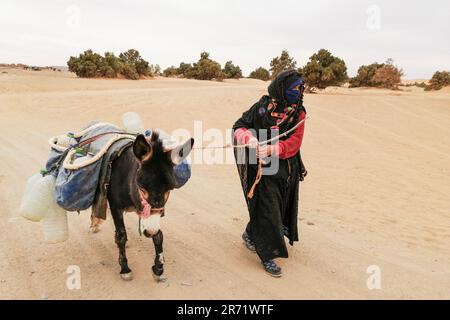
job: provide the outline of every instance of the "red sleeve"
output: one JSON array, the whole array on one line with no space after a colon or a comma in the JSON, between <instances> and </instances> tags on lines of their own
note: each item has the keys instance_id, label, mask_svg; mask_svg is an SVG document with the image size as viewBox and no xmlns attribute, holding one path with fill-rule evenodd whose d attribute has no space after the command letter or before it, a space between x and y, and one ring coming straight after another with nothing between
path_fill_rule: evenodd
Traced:
<instances>
[{"instance_id":1,"label":"red sleeve","mask_svg":"<svg viewBox=\"0 0 450 320\"><path fill-rule=\"evenodd\" d=\"M279 141L277 151L278 157L281 159L287 159L295 155L299 151L302 144L304 133L305 125L304 121L294 132L289 138L283 141ZM299 117L299 121L301 121L305 118L306 114L303 110Z\"/></svg>"},{"instance_id":2,"label":"red sleeve","mask_svg":"<svg viewBox=\"0 0 450 320\"><path fill-rule=\"evenodd\" d=\"M239 145L240 144L247 144L250 138L253 137L252 133L246 128L240 128L236 130L235 131L233 136Z\"/></svg>"}]
</instances>

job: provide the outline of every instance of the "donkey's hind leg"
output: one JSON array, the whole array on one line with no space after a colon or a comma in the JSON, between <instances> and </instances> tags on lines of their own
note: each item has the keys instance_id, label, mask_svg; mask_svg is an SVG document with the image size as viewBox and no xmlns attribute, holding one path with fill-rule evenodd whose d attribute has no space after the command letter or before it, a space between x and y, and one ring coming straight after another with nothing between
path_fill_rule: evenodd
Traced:
<instances>
[{"instance_id":1,"label":"donkey's hind leg","mask_svg":"<svg viewBox=\"0 0 450 320\"><path fill-rule=\"evenodd\" d=\"M104 220L102 219L96 218L92 212L91 215L91 224L89 230L90 233L98 233L100 229L99 230L100 226Z\"/></svg>"},{"instance_id":2,"label":"donkey's hind leg","mask_svg":"<svg viewBox=\"0 0 450 320\"><path fill-rule=\"evenodd\" d=\"M123 216L123 212L117 208L111 207L111 211L115 226L115 241L119 249L119 264L121 268L120 275L122 279L127 281L132 280L132 271L128 266L128 262L126 256L126 249L127 235L124 223Z\"/></svg>"}]
</instances>

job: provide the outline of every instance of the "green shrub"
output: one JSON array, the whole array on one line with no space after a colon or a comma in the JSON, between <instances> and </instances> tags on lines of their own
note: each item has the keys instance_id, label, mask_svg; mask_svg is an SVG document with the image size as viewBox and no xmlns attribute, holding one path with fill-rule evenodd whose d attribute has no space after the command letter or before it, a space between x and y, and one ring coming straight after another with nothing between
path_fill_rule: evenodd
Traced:
<instances>
[{"instance_id":1,"label":"green shrub","mask_svg":"<svg viewBox=\"0 0 450 320\"><path fill-rule=\"evenodd\" d=\"M413 83L402 84L402 86L409 87L413 87L413 86L426 89L428 85L424 82L415 82Z\"/></svg>"},{"instance_id":2,"label":"green shrub","mask_svg":"<svg viewBox=\"0 0 450 320\"><path fill-rule=\"evenodd\" d=\"M332 55L328 50L322 49L310 57L310 60L303 68L299 69L303 76L308 87L317 87L315 88L323 89L329 86L340 85L348 79L347 72L347 68L345 62L341 59Z\"/></svg>"},{"instance_id":3,"label":"green shrub","mask_svg":"<svg viewBox=\"0 0 450 320\"><path fill-rule=\"evenodd\" d=\"M134 65L126 64L125 63L122 69L122 75L126 78L131 80L135 80L139 79L139 74L136 69Z\"/></svg>"},{"instance_id":4,"label":"green shrub","mask_svg":"<svg viewBox=\"0 0 450 320\"><path fill-rule=\"evenodd\" d=\"M120 74L122 73L124 64L123 63L119 58L114 55L114 53L106 52L105 51L105 56L101 58L99 70L101 75L104 77L111 78L115 78Z\"/></svg>"},{"instance_id":5,"label":"green shrub","mask_svg":"<svg viewBox=\"0 0 450 320\"><path fill-rule=\"evenodd\" d=\"M237 79L242 78L242 71L240 67L233 64L232 61L227 61L223 69L222 68L222 72L225 78L229 79L234 78L232 79Z\"/></svg>"},{"instance_id":6,"label":"green shrub","mask_svg":"<svg viewBox=\"0 0 450 320\"><path fill-rule=\"evenodd\" d=\"M191 77L192 69L193 68L191 64L189 63L187 63L181 62L178 69L178 74L184 77L189 78Z\"/></svg>"},{"instance_id":7,"label":"green shrub","mask_svg":"<svg viewBox=\"0 0 450 320\"><path fill-rule=\"evenodd\" d=\"M77 76L82 77L87 77L85 78L100 76L99 67L103 58L98 54L89 49L83 52L85 53L80 54L78 58L74 57L70 57L68 63L69 71L74 72Z\"/></svg>"},{"instance_id":8,"label":"green shrub","mask_svg":"<svg viewBox=\"0 0 450 320\"><path fill-rule=\"evenodd\" d=\"M80 77L103 77L114 78L122 75L128 79L138 79L142 76L149 76L161 71L160 69L149 65L149 63L142 58L137 50L131 49L116 57L113 53L106 52L104 56L93 52L92 50L88 50L76 57L71 56L68 62L69 71L73 72Z\"/></svg>"},{"instance_id":9,"label":"green shrub","mask_svg":"<svg viewBox=\"0 0 450 320\"><path fill-rule=\"evenodd\" d=\"M372 87L376 86L376 84L373 80L373 78L378 69L379 69L384 66L384 64L374 63L373 64L360 66L358 70L357 76L354 77L350 79L350 87Z\"/></svg>"},{"instance_id":10,"label":"green shrub","mask_svg":"<svg viewBox=\"0 0 450 320\"><path fill-rule=\"evenodd\" d=\"M126 73L131 75L132 73L133 77L129 79L134 79L134 70L138 75L139 76L146 76L150 75L150 71L149 62L145 61L140 55L138 51L134 49L129 49L129 50L125 52L120 54L119 57L122 60L124 64L129 66L130 67L126 69L131 71L131 73ZM124 74L127 78L128 78L126 74Z\"/></svg>"},{"instance_id":11,"label":"green shrub","mask_svg":"<svg viewBox=\"0 0 450 320\"><path fill-rule=\"evenodd\" d=\"M163 75L166 77L174 77L178 75L178 70L175 66L171 66L167 68L163 71Z\"/></svg>"},{"instance_id":12,"label":"green shrub","mask_svg":"<svg viewBox=\"0 0 450 320\"><path fill-rule=\"evenodd\" d=\"M414 85L420 88L424 88L425 89L427 88L427 84L424 82L417 83L419 82L417 82L416 81Z\"/></svg>"},{"instance_id":13,"label":"green shrub","mask_svg":"<svg viewBox=\"0 0 450 320\"><path fill-rule=\"evenodd\" d=\"M283 50L280 56L281 57L274 57L270 63L271 78L274 79L280 72L291 69L295 69L297 64L293 57L290 57L290 56L287 50Z\"/></svg>"},{"instance_id":14,"label":"green shrub","mask_svg":"<svg viewBox=\"0 0 450 320\"><path fill-rule=\"evenodd\" d=\"M388 59L385 63L380 64L376 63L360 66L356 77L350 79L350 87L376 87L392 89L397 89L399 84L401 83L401 78L403 75L403 71L396 66L394 64L392 59Z\"/></svg>"},{"instance_id":15,"label":"green shrub","mask_svg":"<svg viewBox=\"0 0 450 320\"><path fill-rule=\"evenodd\" d=\"M188 78L194 78L200 80L210 80L215 79L219 80L223 79L221 67L219 63L209 58L209 53L203 52L200 57L200 60L196 63L194 63L192 69L188 73Z\"/></svg>"},{"instance_id":16,"label":"green shrub","mask_svg":"<svg viewBox=\"0 0 450 320\"><path fill-rule=\"evenodd\" d=\"M250 73L249 78L257 79L261 80L266 81L270 79L270 74L268 70L262 67L260 67Z\"/></svg>"},{"instance_id":17,"label":"green shrub","mask_svg":"<svg viewBox=\"0 0 450 320\"><path fill-rule=\"evenodd\" d=\"M439 90L446 86L450 85L450 72L446 71L442 71L440 72L438 71L434 73L434 74L428 85L425 89L426 91L435 90Z\"/></svg>"}]
</instances>

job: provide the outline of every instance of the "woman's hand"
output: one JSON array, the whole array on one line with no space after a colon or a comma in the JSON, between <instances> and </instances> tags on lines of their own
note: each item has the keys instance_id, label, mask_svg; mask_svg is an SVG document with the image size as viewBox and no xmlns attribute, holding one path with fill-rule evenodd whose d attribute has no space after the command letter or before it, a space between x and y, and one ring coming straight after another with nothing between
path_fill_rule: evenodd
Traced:
<instances>
[{"instance_id":1,"label":"woman's hand","mask_svg":"<svg viewBox=\"0 0 450 320\"><path fill-rule=\"evenodd\" d=\"M259 147L258 153L258 157L261 158L269 157L271 155L276 153L276 150L274 145L263 145Z\"/></svg>"},{"instance_id":2,"label":"woman's hand","mask_svg":"<svg viewBox=\"0 0 450 320\"><path fill-rule=\"evenodd\" d=\"M258 147L259 143L258 139L255 137L251 137L248 141L247 145L248 145L249 148L253 148L253 149Z\"/></svg>"}]
</instances>

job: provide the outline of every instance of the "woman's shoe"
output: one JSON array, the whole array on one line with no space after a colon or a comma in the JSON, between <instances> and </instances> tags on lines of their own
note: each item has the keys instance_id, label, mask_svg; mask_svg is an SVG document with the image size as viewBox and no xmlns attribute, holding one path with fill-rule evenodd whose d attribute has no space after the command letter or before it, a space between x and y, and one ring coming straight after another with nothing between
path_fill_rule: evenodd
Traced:
<instances>
[{"instance_id":1,"label":"woman's shoe","mask_svg":"<svg viewBox=\"0 0 450 320\"><path fill-rule=\"evenodd\" d=\"M282 275L282 270L273 260L269 260L267 261L262 261L262 264L266 272L270 274L271 276L276 277L281 277Z\"/></svg>"},{"instance_id":2,"label":"woman's shoe","mask_svg":"<svg viewBox=\"0 0 450 320\"><path fill-rule=\"evenodd\" d=\"M255 244L254 243L246 231L242 234L242 238L246 247L251 251L254 252L256 252Z\"/></svg>"}]
</instances>

